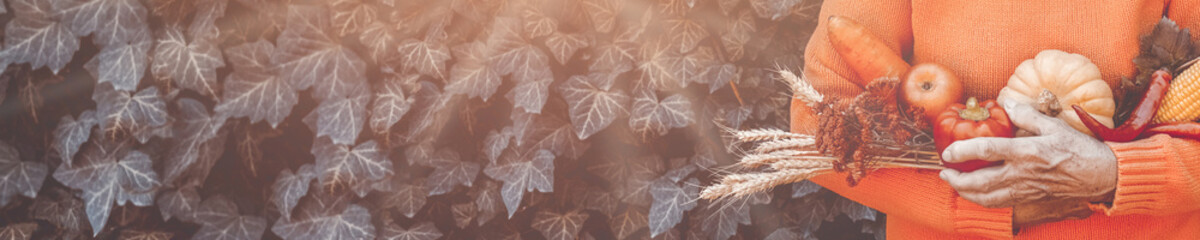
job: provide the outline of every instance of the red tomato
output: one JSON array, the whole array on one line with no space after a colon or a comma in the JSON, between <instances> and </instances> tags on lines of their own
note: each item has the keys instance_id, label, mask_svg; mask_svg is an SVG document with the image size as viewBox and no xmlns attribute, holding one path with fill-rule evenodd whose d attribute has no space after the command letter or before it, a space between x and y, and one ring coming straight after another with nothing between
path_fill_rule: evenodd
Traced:
<instances>
[{"instance_id":1,"label":"red tomato","mask_svg":"<svg viewBox=\"0 0 1200 240\"><path fill-rule=\"evenodd\" d=\"M934 140L939 154L944 151L947 146L956 141L980 137L1004 137L1009 138L1014 137L1015 131L1005 111L992 100L977 103L974 97L968 99L966 104L952 104L938 116L934 126ZM944 166L964 172L968 172L986 167L1000 164L1000 161L992 162L981 160L969 160L964 162L954 163L943 162Z\"/></svg>"},{"instance_id":2,"label":"red tomato","mask_svg":"<svg viewBox=\"0 0 1200 240\"><path fill-rule=\"evenodd\" d=\"M959 78L952 73L949 69L941 65L933 63L923 63L915 66L910 70L902 84L902 97L905 103L914 107L920 107L924 109L924 117L926 121L935 122L938 116L946 107L959 102L963 95L963 86Z\"/></svg>"}]
</instances>

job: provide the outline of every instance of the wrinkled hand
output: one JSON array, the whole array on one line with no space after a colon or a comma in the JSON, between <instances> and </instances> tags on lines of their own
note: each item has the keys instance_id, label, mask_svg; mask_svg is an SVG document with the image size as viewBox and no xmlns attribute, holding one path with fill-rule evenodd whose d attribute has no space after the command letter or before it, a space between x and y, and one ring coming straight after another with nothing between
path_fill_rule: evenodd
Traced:
<instances>
[{"instance_id":1,"label":"wrinkled hand","mask_svg":"<svg viewBox=\"0 0 1200 240\"><path fill-rule=\"evenodd\" d=\"M975 159L994 161L1005 160L1004 165L980 169L973 172L965 173L950 169L942 170L940 177L948 182L963 198L986 207L994 208L1016 206L1024 206L1027 211L1032 206L1051 206L1063 201L1085 202L1104 202L1111 198L1116 186L1117 176L1116 157L1106 144L1075 130L1061 120L1041 114L1028 104L1005 102L1004 106L1014 125L1035 135L1029 137L1007 138L978 138L955 142L942 153L943 160L949 162L960 162ZM1062 215L1074 215L1059 212L1042 214L1047 216ZM1065 208L1043 209L1049 211L1057 210L1065 212Z\"/></svg>"},{"instance_id":2,"label":"wrinkled hand","mask_svg":"<svg viewBox=\"0 0 1200 240\"><path fill-rule=\"evenodd\" d=\"M1054 200L1029 204L1013 206L1013 224L1017 227L1031 226L1038 224L1074 219L1083 219L1089 217L1094 211L1090 209L1087 202L1070 199L1064 200Z\"/></svg>"}]
</instances>

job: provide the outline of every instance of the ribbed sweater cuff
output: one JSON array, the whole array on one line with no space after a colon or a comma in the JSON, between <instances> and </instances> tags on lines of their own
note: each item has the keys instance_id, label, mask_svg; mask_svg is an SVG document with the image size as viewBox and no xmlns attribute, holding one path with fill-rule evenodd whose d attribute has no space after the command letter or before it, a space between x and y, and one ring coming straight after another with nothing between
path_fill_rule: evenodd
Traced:
<instances>
[{"instance_id":1,"label":"ribbed sweater cuff","mask_svg":"<svg viewBox=\"0 0 1200 240\"><path fill-rule=\"evenodd\" d=\"M1166 189L1170 179L1166 176L1172 174L1168 155L1163 148L1165 144L1161 139L1152 138L1147 140L1122 143L1106 142L1117 157L1118 165L1118 177L1114 200L1111 206L1099 206L1099 210L1103 210L1106 215L1147 214L1151 213L1157 199L1168 199L1173 198Z\"/></svg>"},{"instance_id":2,"label":"ribbed sweater cuff","mask_svg":"<svg viewBox=\"0 0 1200 240\"><path fill-rule=\"evenodd\" d=\"M1013 238L1012 226L1012 208L986 208L962 198L956 196L954 201L955 205L954 210L954 227L956 233L978 236L994 239L1009 239Z\"/></svg>"}]
</instances>

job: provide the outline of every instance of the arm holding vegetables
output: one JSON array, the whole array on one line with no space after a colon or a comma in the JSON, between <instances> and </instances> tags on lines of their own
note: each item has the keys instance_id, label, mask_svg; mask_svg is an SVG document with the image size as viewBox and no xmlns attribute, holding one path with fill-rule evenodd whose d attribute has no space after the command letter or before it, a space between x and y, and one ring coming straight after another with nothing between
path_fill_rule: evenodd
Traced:
<instances>
[{"instance_id":1,"label":"arm holding vegetables","mask_svg":"<svg viewBox=\"0 0 1200 240\"><path fill-rule=\"evenodd\" d=\"M936 176L936 172L907 169L881 169L851 188L847 183L845 174L828 174L816 177L811 180L841 195L888 214L892 217L889 224L918 224L944 232L996 238L1008 238L1012 236L1012 209L988 209L958 197L950 187ZM830 1L824 2L819 18L821 21L809 42L806 51L804 73L817 90L829 96L842 97L852 97L863 90L853 82L859 76L834 50L829 40L826 23L831 15L841 15L859 22L875 33L896 55L911 51L912 37L910 22L910 6L908 1ZM802 102L794 100L792 106L793 130L798 132L811 131L816 125L810 109Z\"/></svg>"},{"instance_id":2,"label":"arm holding vegetables","mask_svg":"<svg viewBox=\"0 0 1200 240\"><path fill-rule=\"evenodd\" d=\"M1173 138L1165 134L1158 134L1148 138L1131 142L1105 142L1082 140L1078 136L1047 138L1035 141L1016 142L998 139L975 139L954 143L943 155L952 161L979 156L990 156L1008 161L1005 167L987 169L971 173L943 172L942 176L966 198L986 205L999 207L1026 204L1045 204L1072 199L1078 201L1103 202L1092 206L1110 216L1135 214L1156 215L1168 215L1200 210L1200 141L1183 138ZM1184 28L1200 29L1200 1L1169 1L1166 15ZM1029 123L1038 118L1013 118L1015 124L1036 129ZM1148 132L1178 133L1180 129L1162 128L1152 129ZM1092 167L1070 163L1084 160L1099 163ZM1200 33L1192 32L1192 40L1200 40ZM1037 182L1056 177L1060 180ZM1043 163L1042 168L1033 167ZM1111 190L1107 195L1102 193Z\"/></svg>"},{"instance_id":3,"label":"arm holding vegetables","mask_svg":"<svg viewBox=\"0 0 1200 240\"><path fill-rule=\"evenodd\" d=\"M952 170L943 170L941 176L965 198L986 206L999 207L1055 204L1066 200L1099 203L1093 207L1111 216L1132 214L1167 215L1200 210L1200 165L1200 142L1161 135L1128 143L1101 142L1079 132L1073 131L1059 120L1040 115L1026 105L1016 105L1009 110L1015 125L1037 132L1039 136L1013 139L981 138L955 142L942 154L947 162L978 158L1007 161L1003 167L986 168L970 173L962 173Z\"/></svg>"}]
</instances>

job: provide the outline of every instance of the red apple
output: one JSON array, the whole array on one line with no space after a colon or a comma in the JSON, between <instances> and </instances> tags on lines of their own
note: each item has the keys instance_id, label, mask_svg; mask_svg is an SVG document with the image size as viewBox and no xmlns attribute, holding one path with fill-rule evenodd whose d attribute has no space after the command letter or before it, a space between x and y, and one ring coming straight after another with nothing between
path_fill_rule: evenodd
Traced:
<instances>
[{"instance_id":1,"label":"red apple","mask_svg":"<svg viewBox=\"0 0 1200 240\"><path fill-rule=\"evenodd\" d=\"M924 117L928 122L933 123L937 118L940 113L952 104L959 102L963 96L963 85L959 78L955 75L947 67L934 63L924 63L913 66L903 81L902 86L901 96L905 103L913 107L920 107L924 109Z\"/></svg>"}]
</instances>

